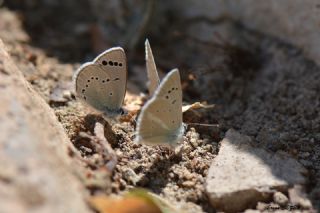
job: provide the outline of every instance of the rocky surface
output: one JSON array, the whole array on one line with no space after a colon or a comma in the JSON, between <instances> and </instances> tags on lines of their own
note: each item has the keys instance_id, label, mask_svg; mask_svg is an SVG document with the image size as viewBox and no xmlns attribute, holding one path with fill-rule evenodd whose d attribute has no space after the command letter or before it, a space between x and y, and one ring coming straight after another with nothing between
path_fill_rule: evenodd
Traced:
<instances>
[{"instance_id":1,"label":"rocky surface","mask_svg":"<svg viewBox=\"0 0 320 213\"><path fill-rule=\"evenodd\" d=\"M233 19L252 29L277 37L277 38L295 45L301 48L302 52L320 64L320 50L319 45L320 31L317 30L320 19L320 3L316 0L303 1L295 0L288 0L280 1L274 0L266 1L262 1L257 4L255 0L243 0L239 1L227 0L228 1L220 0L206 0L200 2L196 0L187 0L182 3L179 1L174 1L175 5L170 8L178 8L179 12L190 18L199 17L216 22L227 19Z\"/></svg>"},{"instance_id":2,"label":"rocky surface","mask_svg":"<svg viewBox=\"0 0 320 213\"><path fill-rule=\"evenodd\" d=\"M40 96L32 89L31 85L27 82L10 57L2 41L0 39L0 77L1 81L0 86L0 160L0 200L1 212L67 212L71 209L77 212L89 212L84 199L84 194L81 188L80 182L72 172L72 164L67 152L72 150L69 140L53 112Z\"/></svg>"},{"instance_id":3,"label":"rocky surface","mask_svg":"<svg viewBox=\"0 0 320 213\"><path fill-rule=\"evenodd\" d=\"M296 184L304 184L306 181L303 175L307 171L295 160L285 155L275 154L269 153L263 149L252 146L250 138L240 134L234 130L229 130L226 134L225 138L221 141L221 145L219 153L210 167L206 181L206 191L213 206L220 210L228 212L237 212L245 210L247 208L256 206L258 201L269 201L275 189L286 192L291 185ZM285 198L278 193L274 195L279 204L285 204Z\"/></svg>"}]
</instances>

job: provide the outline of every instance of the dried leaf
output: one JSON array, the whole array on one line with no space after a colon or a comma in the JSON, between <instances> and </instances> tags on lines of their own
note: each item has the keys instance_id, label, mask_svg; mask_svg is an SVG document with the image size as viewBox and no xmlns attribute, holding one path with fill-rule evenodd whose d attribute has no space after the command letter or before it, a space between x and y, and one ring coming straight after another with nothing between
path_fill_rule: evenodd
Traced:
<instances>
[{"instance_id":1,"label":"dried leaf","mask_svg":"<svg viewBox=\"0 0 320 213\"><path fill-rule=\"evenodd\" d=\"M203 108L205 109L212 108L216 105L208 105L205 103L195 102L195 103L188 105L182 107L182 111L183 113L188 111L191 110Z\"/></svg>"},{"instance_id":2,"label":"dried leaf","mask_svg":"<svg viewBox=\"0 0 320 213\"><path fill-rule=\"evenodd\" d=\"M142 189L135 189L128 194L128 196L132 196L141 197L145 198L145 199L150 201L156 205L161 211L159 212L164 213L181 213L181 211L179 211L176 209L171 205L166 200L155 194Z\"/></svg>"},{"instance_id":3,"label":"dried leaf","mask_svg":"<svg viewBox=\"0 0 320 213\"><path fill-rule=\"evenodd\" d=\"M101 213L178 213L181 211L178 211L164 199L152 193L142 189L135 189L130 192L122 198L118 198L103 196L97 196L93 197L88 201L93 208Z\"/></svg>"},{"instance_id":4,"label":"dried leaf","mask_svg":"<svg viewBox=\"0 0 320 213\"><path fill-rule=\"evenodd\" d=\"M100 212L101 213L162 213L160 209L152 202L142 197L140 197L130 196L118 199L104 196L96 196L92 198L91 198L89 202L93 208Z\"/></svg>"}]
</instances>

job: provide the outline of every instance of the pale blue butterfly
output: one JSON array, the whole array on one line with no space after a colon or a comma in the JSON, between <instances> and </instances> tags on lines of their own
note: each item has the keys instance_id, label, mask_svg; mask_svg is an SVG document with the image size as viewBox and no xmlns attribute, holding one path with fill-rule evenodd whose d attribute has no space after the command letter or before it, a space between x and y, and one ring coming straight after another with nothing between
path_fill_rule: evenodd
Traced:
<instances>
[{"instance_id":1,"label":"pale blue butterfly","mask_svg":"<svg viewBox=\"0 0 320 213\"><path fill-rule=\"evenodd\" d=\"M120 114L122 111L122 105L125 97L127 78L127 65L125 51L120 47L115 47L105 51L99 55L92 61L84 64L75 72L74 77L75 90L77 98L94 109L109 117L113 117Z\"/></svg>"},{"instance_id":2,"label":"pale blue butterfly","mask_svg":"<svg viewBox=\"0 0 320 213\"><path fill-rule=\"evenodd\" d=\"M185 130L185 126L182 121L182 92L180 79L180 75L178 69L174 69L167 74L161 82L157 89L155 91L153 96L143 107L139 116L137 123L136 133L136 137L135 142L140 143L151 145L167 145L174 147L182 140Z\"/></svg>"}]
</instances>

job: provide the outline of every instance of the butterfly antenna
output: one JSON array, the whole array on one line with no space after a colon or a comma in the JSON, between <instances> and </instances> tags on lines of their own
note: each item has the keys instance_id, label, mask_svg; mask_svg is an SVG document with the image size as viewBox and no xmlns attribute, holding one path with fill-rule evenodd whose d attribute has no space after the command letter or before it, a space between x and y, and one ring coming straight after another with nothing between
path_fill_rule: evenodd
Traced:
<instances>
[{"instance_id":1,"label":"butterfly antenna","mask_svg":"<svg viewBox=\"0 0 320 213\"><path fill-rule=\"evenodd\" d=\"M220 127L220 125L218 124L210 124L196 123L187 123L187 125L196 125L200 126L213 127Z\"/></svg>"}]
</instances>

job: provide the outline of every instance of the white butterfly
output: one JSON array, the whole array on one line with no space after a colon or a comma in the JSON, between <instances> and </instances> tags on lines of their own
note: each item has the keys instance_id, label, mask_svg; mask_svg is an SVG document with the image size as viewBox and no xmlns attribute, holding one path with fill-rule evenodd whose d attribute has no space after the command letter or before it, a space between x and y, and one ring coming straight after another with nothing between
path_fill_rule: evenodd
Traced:
<instances>
[{"instance_id":1,"label":"white butterfly","mask_svg":"<svg viewBox=\"0 0 320 213\"><path fill-rule=\"evenodd\" d=\"M135 142L140 143L151 145L157 145L161 144L168 145L174 147L182 138L185 130L185 126L182 121L182 92L181 88L180 75L178 69L174 69L168 73L159 86L156 90L152 98L144 105L142 109L139 117L137 123L136 137Z\"/></svg>"},{"instance_id":2,"label":"white butterfly","mask_svg":"<svg viewBox=\"0 0 320 213\"><path fill-rule=\"evenodd\" d=\"M145 44L145 55L146 65L148 77L148 82L147 84L149 92L149 95L152 96L158 87L160 83L160 81L157 70L156 66L152 52L148 39L146 39Z\"/></svg>"},{"instance_id":3,"label":"white butterfly","mask_svg":"<svg viewBox=\"0 0 320 213\"><path fill-rule=\"evenodd\" d=\"M127 79L127 65L125 51L120 47L115 47L105 51L99 55L91 62L85 63L78 69L74 75L74 80L76 95L78 98L96 110L110 117L113 117L123 112L121 107L125 96Z\"/></svg>"}]
</instances>

